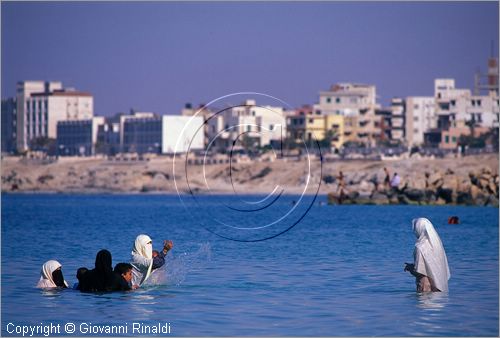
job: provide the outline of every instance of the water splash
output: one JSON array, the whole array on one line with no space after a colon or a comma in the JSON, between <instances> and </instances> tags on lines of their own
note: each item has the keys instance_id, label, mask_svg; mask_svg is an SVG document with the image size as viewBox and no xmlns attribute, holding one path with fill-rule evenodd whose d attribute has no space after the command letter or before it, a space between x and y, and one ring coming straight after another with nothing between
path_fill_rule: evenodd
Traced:
<instances>
[{"instance_id":1,"label":"water splash","mask_svg":"<svg viewBox=\"0 0 500 338\"><path fill-rule=\"evenodd\" d=\"M184 252L175 256L167 256L165 265L161 268L154 272L146 283L147 286L170 285L181 285L187 277L189 273L195 272L205 268L211 260L212 252L210 243L201 243L195 252Z\"/></svg>"}]
</instances>

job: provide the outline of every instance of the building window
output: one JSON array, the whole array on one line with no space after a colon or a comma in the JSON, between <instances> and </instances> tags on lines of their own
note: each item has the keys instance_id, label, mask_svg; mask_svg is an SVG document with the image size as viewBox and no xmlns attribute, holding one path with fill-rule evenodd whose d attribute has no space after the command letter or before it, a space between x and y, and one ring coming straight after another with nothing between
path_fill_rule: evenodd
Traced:
<instances>
[{"instance_id":1,"label":"building window","mask_svg":"<svg viewBox=\"0 0 500 338\"><path fill-rule=\"evenodd\" d=\"M340 103L341 101L339 97L338 97L334 100L336 100L336 103Z\"/></svg>"},{"instance_id":2,"label":"building window","mask_svg":"<svg viewBox=\"0 0 500 338\"><path fill-rule=\"evenodd\" d=\"M331 98L329 97L327 97L326 100L327 103L331 103Z\"/></svg>"},{"instance_id":3,"label":"building window","mask_svg":"<svg viewBox=\"0 0 500 338\"><path fill-rule=\"evenodd\" d=\"M414 133L418 133L420 131L418 129L414 129L413 131Z\"/></svg>"},{"instance_id":4,"label":"building window","mask_svg":"<svg viewBox=\"0 0 500 338\"><path fill-rule=\"evenodd\" d=\"M456 143L457 139L456 136L453 136L452 138L452 142L455 143Z\"/></svg>"},{"instance_id":5,"label":"building window","mask_svg":"<svg viewBox=\"0 0 500 338\"><path fill-rule=\"evenodd\" d=\"M315 121L313 119L308 119L310 120L307 122L312 123Z\"/></svg>"},{"instance_id":6,"label":"building window","mask_svg":"<svg viewBox=\"0 0 500 338\"><path fill-rule=\"evenodd\" d=\"M419 105L418 104L414 104L414 109L419 109Z\"/></svg>"},{"instance_id":7,"label":"building window","mask_svg":"<svg viewBox=\"0 0 500 338\"><path fill-rule=\"evenodd\" d=\"M316 115L321 115L321 111L319 110L317 110L315 111Z\"/></svg>"},{"instance_id":8,"label":"building window","mask_svg":"<svg viewBox=\"0 0 500 338\"><path fill-rule=\"evenodd\" d=\"M481 100L477 100L477 105L480 106L481 106Z\"/></svg>"},{"instance_id":9,"label":"building window","mask_svg":"<svg viewBox=\"0 0 500 338\"><path fill-rule=\"evenodd\" d=\"M415 116L414 119L415 122L418 122L419 119L418 116Z\"/></svg>"},{"instance_id":10,"label":"building window","mask_svg":"<svg viewBox=\"0 0 500 338\"><path fill-rule=\"evenodd\" d=\"M445 137L445 143L449 143L449 137L447 134Z\"/></svg>"},{"instance_id":11,"label":"building window","mask_svg":"<svg viewBox=\"0 0 500 338\"><path fill-rule=\"evenodd\" d=\"M256 115L255 111L252 111L252 116L255 116Z\"/></svg>"},{"instance_id":12,"label":"building window","mask_svg":"<svg viewBox=\"0 0 500 338\"><path fill-rule=\"evenodd\" d=\"M455 100L451 100L450 103L451 106L455 106L456 105L456 101Z\"/></svg>"},{"instance_id":13,"label":"building window","mask_svg":"<svg viewBox=\"0 0 500 338\"><path fill-rule=\"evenodd\" d=\"M250 132L251 130L251 126L249 125L247 125L247 132Z\"/></svg>"},{"instance_id":14,"label":"building window","mask_svg":"<svg viewBox=\"0 0 500 338\"><path fill-rule=\"evenodd\" d=\"M270 131L274 130L274 125L272 124L269 125L269 129Z\"/></svg>"}]
</instances>

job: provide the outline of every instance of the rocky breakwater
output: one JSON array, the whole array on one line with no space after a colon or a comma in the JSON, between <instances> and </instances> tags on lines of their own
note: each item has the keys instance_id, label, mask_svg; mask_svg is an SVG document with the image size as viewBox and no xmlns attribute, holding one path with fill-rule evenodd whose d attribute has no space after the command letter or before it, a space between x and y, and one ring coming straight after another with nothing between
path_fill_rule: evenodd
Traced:
<instances>
[{"instance_id":1,"label":"rocky breakwater","mask_svg":"<svg viewBox=\"0 0 500 338\"><path fill-rule=\"evenodd\" d=\"M488 167L483 167L478 170L465 173L456 173L450 169L435 172L413 173L407 175L407 179L396 188L386 187L377 176L368 177L361 175L345 181L344 186L337 186L335 191L328 193L328 204L363 204L380 205L393 204L416 205L456 205L499 206L499 179L498 172L494 172Z\"/></svg>"}]
</instances>

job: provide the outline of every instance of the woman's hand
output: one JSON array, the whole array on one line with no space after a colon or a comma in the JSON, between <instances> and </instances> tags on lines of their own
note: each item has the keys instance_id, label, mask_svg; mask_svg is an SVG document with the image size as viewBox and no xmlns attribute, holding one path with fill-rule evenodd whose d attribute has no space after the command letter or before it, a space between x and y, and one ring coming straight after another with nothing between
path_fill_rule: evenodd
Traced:
<instances>
[{"instance_id":1,"label":"woman's hand","mask_svg":"<svg viewBox=\"0 0 500 338\"><path fill-rule=\"evenodd\" d=\"M405 262L405 266L404 271L409 271L410 273L414 271L414 264L406 263Z\"/></svg>"},{"instance_id":2,"label":"woman's hand","mask_svg":"<svg viewBox=\"0 0 500 338\"><path fill-rule=\"evenodd\" d=\"M170 240L164 240L163 245L164 243L163 251L166 252L167 252L173 248L173 242Z\"/></svg>"}]
</instances>

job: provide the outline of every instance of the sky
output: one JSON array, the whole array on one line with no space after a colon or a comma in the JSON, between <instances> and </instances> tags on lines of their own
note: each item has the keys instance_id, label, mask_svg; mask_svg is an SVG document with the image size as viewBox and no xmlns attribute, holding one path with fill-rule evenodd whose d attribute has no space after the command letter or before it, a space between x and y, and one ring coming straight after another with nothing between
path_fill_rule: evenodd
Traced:
<instances>
[{"instance_id":1,"label":"sky","mask_svg":"<svg viewBox=\"0 0 500 338\"><path fill-rule=\"evenodd\" d=\"M24 80L43 80L62 81L63 85L92 93L94 97L94 114L107 116L132 109L167 114L179 114L185 103L190 102L196 106L235 92L260 92L280 99L295 107L318 102L319 92L338 82L366 83L376 85L379 102L387 106L392 97L433 96L434 78L454 78L458 88L473 88L474 74L478 68L485 72L493 40L494 54L498 57L499 35L498 2L487 2L250 2L143 2L1 2L1 98L15 96L16 82Z\"/></svg>"}]
</instances>

